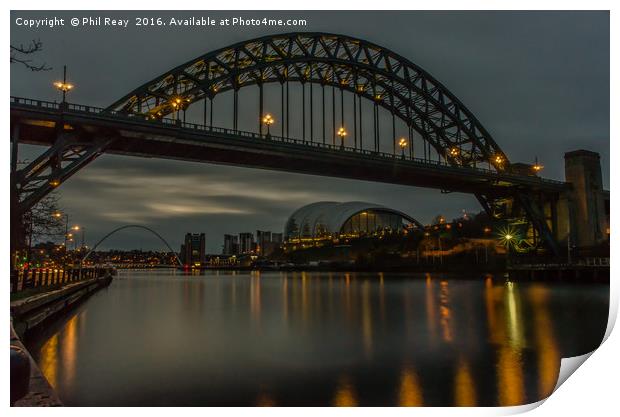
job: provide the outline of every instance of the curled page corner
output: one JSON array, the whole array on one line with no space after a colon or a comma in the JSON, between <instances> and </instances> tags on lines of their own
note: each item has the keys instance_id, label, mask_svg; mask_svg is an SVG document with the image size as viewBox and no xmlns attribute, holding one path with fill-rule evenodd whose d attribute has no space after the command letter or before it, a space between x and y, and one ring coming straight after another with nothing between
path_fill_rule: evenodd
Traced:
<instances>
[{"instance_id":1,"label":"curled page corner","mask_svg":"<svg viewBox=\"0 0 620 417\"><path fill-rule=\"evenodd\" d=\"M522 414L526 413L535 409L544 403L548 399L544 397L544 399L531 403L521 405L517 406L505 407L498 408L502 411L502 415L511 415Z\"/></svg>"},{"instance_id":2,"label":"curled page corner","mask_svg":"<svg viewBox=\"0 0 620 417\"><path fill-rule=\"evenodd\" d=\"M562 358L560 368L558 379L555 387L553 391L554 393L585 361L595 352L596 349L592 351L583 355L566 358Z\"/></svg>"},{"instance_id":3,"label":"curled page corner","mask_svg":"<svg viewBox=\"0 0 620 417\"><path fill-rule=\"evenodd\" d=\"M550 397L594 352L596 349L588 353L578 356L570 357L561 359L560 368L558 376L558 379L551 395L536 402L531 403L518 406L500 408L500 414L505 415L512 415L525 413L533 410L537 408L547 401Z\"/></svg>"}]
</instances>

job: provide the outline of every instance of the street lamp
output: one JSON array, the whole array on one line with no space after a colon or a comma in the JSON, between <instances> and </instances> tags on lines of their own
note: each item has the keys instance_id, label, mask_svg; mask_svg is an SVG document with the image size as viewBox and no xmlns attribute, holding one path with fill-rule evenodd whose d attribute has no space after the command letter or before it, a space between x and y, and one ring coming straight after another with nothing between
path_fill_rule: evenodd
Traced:
<instances>
[{"instance_id":1,"label":"street lamp","mask_svg":"<svg viewBox=\"0 0 620 417\"><path fill-rule=\"evenodd\" d=\"M344 148L344 139L347 134L347 133L344 127L340 127L337 133L341 140L341 148Z\"/></svg>"},{"instance_id":2,"label":"street lamp","mask_svg":"<svg viewBox=\"0 0 620 417\"><path fill-rule=\"evenodd\" d=\"M62 214L64 213L57 211L52 214L54 218L61 219L63 216L65 219L65 232L64 237L65 237L64 241L65 253L67 250L67 243L69 227L68 229L69 218L69 215L66 213Z\"/></svg>"},{"instance_id":3,"label":"street lamp","mask_svg":"<svg viewBox=\"0 0 620 417\"><path fill-rule=\"evenodd\" d=\"M185 112L190 102L190 99L185 99L181 97L177 96L171 99L170 104L173 109L173 114L176 122L179 123L181 122L179 111L184 110L183 122L185 122ZM157 115L160 115L159 111Z\"/></svg>"},{"instance_id":4,"label":"street lamp","mask_svg":"<svg viewBox=\"0 0 620 417\"><path fill-rule=\"evenodd\" d=\"M535 157L535 161L533 166L532 167L532 168L536 174L537 173L543 169L544 167L543 165L539 164L538 159L539 158Z\"/></svg>"},{"instance_id":5,"label":"street lamp","mask_svg":"<svg viewBox=\"0 0 620 417\"><path fill-rule=\"evenodd\" d=\"M272 116L268 113L263 117L262 121L267 127L267 135L266 135L269 139L270 135L270 127L274 122L274 120Z\"/></svg>"},{"instance_id":6,"label":"street lamp","mask_svg":"<svg viewBox=\"0 0 620 417\"><path fill-rule=\"evenodd\" d=\"M460 154L460 149L457 147L453 147L449 150L449 154L451 158L456 160Z\"/></svg>"},{"instance_id":7,"label":"street lamp","mask_svg":"<svg viewBox=\"0 0 620 417\"><path fill-rule=\"evenodd\" d=\"M408 143L406 139L405 138L401 138L398 144L401 149L401 153L402 159L405 159L405 148L407 147Z\"/></svg>"},{"instance_id":8,"label":"street lamp","mask_svg":"<svg viewBox=\"0 0 620 417\"><path fill-rule=\"evenodd\" d=\"M81 243L80 247L82 248L84 247L85 239L85 227L77 225L74 225L71 229L75 231L80 231L81 229Z\"/></svg>"},{"instance_id":9,"label":"street lamp","mask_svg":"<svg viewBox=\"0 0 620 417\"><path fill-rule=\"evenodd\" d=\"M516 236L512 235L509 231L503 235L503 239L507 247L507 261L509 265L510 263L511 258L510 260L512 242L515 237Z\"/></svg>"},{"instance_id":10,"label":"street lamp","mask_svg":"<svg viewBox=\"0 0 620 417\"><path fill-rule=\"evenodd\" d=\"M62 91L62 103L66 103L66 93L74 88L73 84L67 82L66 78L66 74L67 70L65 64L63 71L63 81L58 81L54 82L54 86L60 91Z\"/></svg>"},{"instance_id":11,"label":"street lamp","mask_svg":"<svg viewBox=\"0 0 620 417\"><path fill-rule=\"evenodd\" d=\"M505 162L505 158L501 154L497 154L495 155L494 155L492 160L493 160L495 166L499 169L503 169L503 166Z\"/></svg>"}]
</instances>

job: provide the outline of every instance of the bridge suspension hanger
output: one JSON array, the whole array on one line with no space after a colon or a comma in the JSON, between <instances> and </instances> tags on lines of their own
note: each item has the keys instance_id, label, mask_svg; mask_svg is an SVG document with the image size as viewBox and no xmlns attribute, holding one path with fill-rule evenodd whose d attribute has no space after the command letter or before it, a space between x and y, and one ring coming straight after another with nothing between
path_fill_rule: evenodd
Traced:
<instances>
[{"instance_id":1,"label":"bridge suspension hanger","mask_svg":"<svg viewBox=\"0 0 620 417\"><path fill-rule=\"evenodd\" d=\"M310 66L310 142L313 142L313 68L311 63Z\"/></svg>"},{"instance_id":2,"label":"bridge suspension hanger","mask_svg":"<svg viewBox=\"0 0 620 417\"><path fill-rule=\"evenodd\" d=\"M258 119L259 129L258 133L262 138L263 134L262 119L264 116L264 107L263 103L264 98L263 94L263 90L262 71L261 72L261 81L260 79L258 83L259 91L259 115Z\"/></svg>"},{"instance_id":3,"label":"bridge suspension hanger","mask_svg":"<svg viewBox=\"0 0 620 417\"><path fill-rule=\"evenodd\" d=\"M357 101L356 93L355 92L352 94L353 100L353 116L354 136L354 149L357 149L357 105L356 101ZM354 86L355 88L355 83Z\"/></svg>"},{"instance_id":4,"label":"bridge suspension hanger","mask_svg":"<svg viewBox=\"0 0 620 417\"><path fill-rule=\"evenodd\" d=\"M359 110L358 108L359 114L360 131L359 135L359 144L360 150L363 150L363 117L362 104L363 102L362 97L363 91L363 87L360 87L358 91L359 91L358 102L359 100Z\"/></svg>"},{"instance_id":5,"label":"bridge suspension hanger","mask_svg":"<svg viewBox=\"0 0 620 417\"><path fill-rule=\"evenodd\" d=\"M326 140L326 135L325 114L325 84L324 79L321 83L322 91L322 142L325 146Z\"/></svg>"},{"instance_id":6,"label":"bridge suspension hanger","mask_svg":"<svg viewBox=\"0 0 620 417\"><path fill-rule=\"evenodd\" d=\"M302 87L302 140L305 144L306 140L306 110L305 103L306 105L305 85L305 81L303 78L301 83Z\"/></svg>"},{"instance_id":7,"label":"bridge suspension hanger","mask_svg":"<svg viewBox=\"0 0 620 417\"><path fill-rule=\"evenodd\" d=\"M335 80L335 70L332 66L332 126L333 124L332 133L332 145L336 146L336 109L335 88L334 84Z\"/></svg>"},{"instance_id":8,"label":"bridge suspension hanger","mask_svg":"<svg viewBox=\"0 0 620 417\"><path fill-rule=\"evenodd\" d=\"M281 118L280 116L281 124L281 136L284 137L285 130L285 122L284 124L285 119L284 110L285 112L284 105L284 81L280 81L281 87Z\"/></svg>"},{"instance_id":9,"label":"bridge suspension hanger","mask_svg":"<svg viewBox=\"0 0 620 417\"><path fill-rule=\"evenodd\" d=\"M290 120L289 115L290 117L289 96L289 89L288 70L288 66L287 68L286 91L286 137L290 139L290 129L289 131L290 124Z\"/></svg>"}]
</instances>

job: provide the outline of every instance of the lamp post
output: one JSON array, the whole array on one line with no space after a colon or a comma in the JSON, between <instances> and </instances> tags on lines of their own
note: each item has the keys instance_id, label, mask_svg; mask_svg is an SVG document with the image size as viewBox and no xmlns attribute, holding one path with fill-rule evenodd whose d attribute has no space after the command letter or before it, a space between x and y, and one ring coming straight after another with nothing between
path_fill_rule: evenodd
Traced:
<instances>
[{"instance_id":1,"label":"lamp post","mask_svg":"<svg viewBox=\"0 0 620 417\"><path fill-rule=\"evenodd\" d=\"M53 216L54 217L60 219L63 217L65 218L65 224L64 243L65 251L67 250L67 246L68 230L69 230L68 226L69 220L69 216L67 213L55 212L54 211Z\"/></svg>"},{"instance_id":2,"label":"lamp post","mask_svg":"<svg viewBox=\"0 0 620 417\"><path fill-rule=\"evenodd\" d=\"M84 247L85 239L85 227L77 225L74 225L71 229L75 231L81 231L81 241L80 248L82 248Z\"/></svg>"},{"instance_id":3,"label":"lamp post","mask_svg":"<svg viewBox=\"0 0 620 417\"><path fill-rule=\"evenodd\" d=\"M401 148L401 155L402 159L405 159L405 148L407 147L408 143L406 139L405 138L401 138L398 143L400 148Z\"/></svg>"},{"instance_id":4,"label":"lamp post","mask_svg":"<svg viewBox=\"0 0 620 417\"><path fill-rule=\"evenodd\" d=\"M175 96L170 101L170 105L173 110L173 116L176 124L180 124L185 122L186 108L189 106L190 100L179 96ZM180 111L184 111L183 120L181 120L180 115Z\"/></svg>"},{"instance_id":5,"label":"lamp post","mask_svg":"<svg viewBox=\"0 0 620 417\"><path fill-rule=\"evenodd\" d=\"M507 263L510 264L511 247L512 241L514 238L514 236L512 234L508 233L504 235L504 238L506 242L507 248Z\"/></svg>"},{"instance_id":6,"label":"lamp post","mask_svg":"<svg viewBox=\"0 0 620 417\"><path fill-rule=\"evenodd\" d=\"M452 160L457 161L460 154L460 149L456 147L452 147L449 151L449 156L450 156Z\"/></svg>"},{"instance_id":7,"label":"lamp post","mask_svg":"<svg viewBox=\"0 0 620 417\"><path fill-rule=\"evenodd\" d=\"M344 148L344 139L347 134L347 133L344 127L340 127L337 133L341 140L341 148Z\"/></svg>"},{"instance_id":8,"label":"lamp post","mask_svg":"<svg viewBox=\"0 0 620 417\"><path fill-rule=\"evenodd\" d=\"M76 248L76 242L75 237L73 233L68 233L67 238L68 236L68 242L73 242L73 250L77 249Z\"/></svg>"},{"instance_id":9,"label":"lamp post","mask_svg":"<svg viewBox=\"0 0 620 417\"><path fill-rule=\"evenodd\" d=\"M64 104L66 101L66 93L75 87L72 84L67 82L66 77L67 69L66 64L63 69L63 81L57 81L53 84L58 90L62 92L62 103Z\"/></svg>"},{"instance_id":10,"label":"lamp post","mask_svg":"<svg viewBox=\"0 0 620 417\"><path fill-rule=\"evenodd\" d=\"M533 171L537 174L539 172L544 168L544 166L538 162L538 158L536 157L535 157L535 161L533 165L532 166Z\"/></svg>"},{"instance_id":11,"label":"lamp post","mask_svg":"<svg viewBox=\"0 0 620 417\"><path fill-rule=\"evenodd\" d=\"M492 159L493 160L493 164L496 168L498 170L503 170L505 161L505 158L500 154L495 154Z\"/></svg>"},{"instance_id":12,"label":"lamp post","mask_svg":"<svg viewBox=\"0 0 620 417\"><path fill-rule=\"evenodd\" d=\"M82 250L84 249L85 235L85 227L77 225L74 225L71 229L75 231L81 231L81 243L79 251L80 251L79 258L79 271L78 273L80 278L82 277L83 261L83 257ZM77 244L77 240L75 240L74 245L74 251Z\"/></svg>"},{"instance_id":13,"label":"lamp post","mask_svg":"<svg viewBox=\"0 0 620 417\"><path fill-rule=\"evenodd\" d=\"M266 137L269 138L270 138L270 127L274 122L274 120L272 116L268 113L263 117L262 121L264 125L265 124L267 128L267 132Z\"/></svg>"}]
</instances>

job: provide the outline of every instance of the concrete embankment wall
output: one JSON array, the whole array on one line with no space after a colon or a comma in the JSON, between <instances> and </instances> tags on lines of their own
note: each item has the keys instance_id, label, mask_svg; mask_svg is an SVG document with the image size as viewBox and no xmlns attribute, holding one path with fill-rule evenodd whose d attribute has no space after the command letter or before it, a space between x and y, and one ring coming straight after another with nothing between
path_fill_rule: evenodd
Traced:
<instances>
[{"instance_id":1,"label":"concrete embankment wall","mask_svg":"<svg viewBox=\"0 0 620 417\"><path fill-rule=\"evenodd\" d=\"M94 278L66 285L61 288L11 302L10 310L15 330L19 336L22 336L28 331L33 329L44 321L56 314L72 306L98 290L108 285L112 279L112 275L106 275L102 277Z\"/></svg>"},{"instance_id":2,"label":"concrete embankment wall","mask_svg":"<svg viewBox=\"0 0 620 417\"><path fill-rule=\"evenodd\" d=\"M15 406L62 406L61 401L53 388L46 379L31 356L27 351L20 339L29 331L33 330L48 320L72 307L98 290L107 286L111 283L112 277L109 273L104 276L70 284L59 289L11 302L11 346L17 346L28 354L30 362L30 374L29 393L15 403Z\"/></svg>"}]
</instances>

